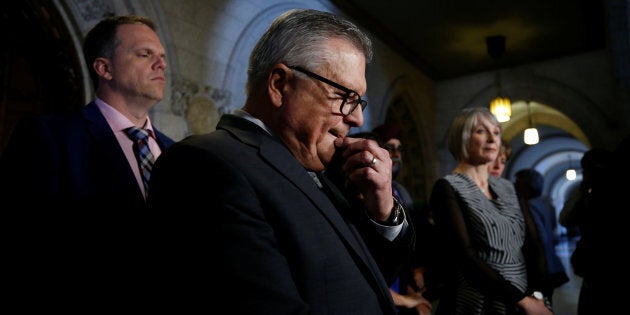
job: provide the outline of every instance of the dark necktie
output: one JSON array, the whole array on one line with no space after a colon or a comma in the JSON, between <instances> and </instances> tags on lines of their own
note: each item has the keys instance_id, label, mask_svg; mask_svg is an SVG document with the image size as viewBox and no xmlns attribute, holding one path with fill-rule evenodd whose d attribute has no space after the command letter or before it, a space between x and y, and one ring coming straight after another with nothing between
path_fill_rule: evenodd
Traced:
<instances>
[{"instance_id":1,"label":"dark necktie","mask_svg":"<svg viewBox=\"0 0 630 315\"><path fill-rule=\"evenodd\" d=\"M148 184L150 177L151 172L154 161L154 157L149 148L148 143L149 133L150 131L134 126L129 128L125 130L127 134L131 139L134 143L134 151L139 164L140 173L142 178L145 190L145 196L148 192Z\"/></svg>"}]
</instances>

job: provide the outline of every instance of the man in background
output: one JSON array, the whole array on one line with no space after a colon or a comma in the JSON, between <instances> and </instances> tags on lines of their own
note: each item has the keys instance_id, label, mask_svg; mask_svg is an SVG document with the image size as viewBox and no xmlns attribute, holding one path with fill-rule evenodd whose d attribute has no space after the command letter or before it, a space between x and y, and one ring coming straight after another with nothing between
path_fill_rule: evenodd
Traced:
<instances>
[{"instance_id":1,"label":"man in background","mask_svg":"<svg viewBox=\"0 0 630 315\"><path fill-rule=\"evenodd\" d=\"M390 291L397 306L400 314L415 314L426 315L431 314L432 306L431 302L422 295L426 292L425 279L425 264L429 253L424 245L428 241L424 238L430 231L431 227L428 220L428 213L421 213L429 209L416 209L411 195L403 184L395 180L402 170L403 164L402 128L396 123L390 122L374 127L370 136L376 139L381 147L388 151L392 161L392 190L397 199L402 203L407 210L416 229L417 240L414 252L408 260L396 282L390 287Z\"/></svg>"},{"instance_id":2,"label":"man in background","mask_svg":"<svg viewBox=\"0 0 630 315\"><path fill-rule=\"evenodd\" d=\"M66 312L72 310L83 312L128 309L142 305L145 312L147 306L158 305L143 299L159 291L152 290L162 283L165 268L154 267L161 260L152 258L155 233L146 230L150 226L146 199L145 176L149 176L152 160L174 142L152 125L149 112L164 96L166 62L165 51L152 21L144 16L110 16L94 26L85 37L84 53L94 86L96 98L80 110L66 113L27 117L16 127L0 161L0 199L3 203L7 227L4 231L8 237L4 262L8 271L6 285L15 296L5 298L24 311L41 308ZM127 134L128 128L136 128L133 133L145 135L142 150Z\"/></svg>"},{"instance_id":3,"label":"man in background","mask_svg":"<svg viewBox=\"0 0 630 315\"><path fill-rule=\"evenodd\" d=\"M403 149L401 140L402 136L402 132L400 126L396 123L386 123L374 128L372 132L376 137L381 147L387 150L392 160L392 189L394 194L401 202L405 208L410 210L413 208L414 204L413 198L406 188L399 182L395 180L400 173L403 167L402 150Z\"/></svg>"},{"instance_id":4,"label":"man in background","mask_svg":"<svg viewBox=\"0 0 630 315\"><path fill-rule=\"evenodd\" d=\"M519 198L523 199L523 206L528 207L533 218L545 253L547 277L542 293L546 296L553 305L553 293L556 288L569 281L565 268L555 249L557 241L555 234L557 223L556 213L555 209L547 197L542 195L544 186L544 176L535 169L522 169L515 173L515 181L514 185Z\"/></svg>"},{"instance_id":5,"label":"man in background","mask_svg":"<svg viewBox=\"0 0 630 315\"><path fill-rule=\"evenodd\" d=\"M166 63L165 50L156 32L153 22L146 17L134 16L116 16L104 19L89 31L84 42L84 54L95 90L96 98L79 111L62 114L27 117L16 127L0 161L0 195L5 205L20 209L84 209L131 210L136 211L146 209L146 191L142 176L142 168L136 156L137 148L125 131L131 127L141 128L148 136L148 147L153 160L159 156L161 151L172 144L173 140L160 132L150 123L149 112L163 97L166 83L165 76Z\"/></svg>"}]
</instances>

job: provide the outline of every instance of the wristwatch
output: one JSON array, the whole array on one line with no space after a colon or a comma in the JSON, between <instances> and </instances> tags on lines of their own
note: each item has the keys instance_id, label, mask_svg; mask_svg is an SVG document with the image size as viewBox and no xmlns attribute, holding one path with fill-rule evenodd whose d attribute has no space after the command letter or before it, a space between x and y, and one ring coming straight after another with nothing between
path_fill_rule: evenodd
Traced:
<instances>
[{"instance_id":1,"label":"wristwatch","mask_svg":"<svg viewBox=\"0 0 630 315\"><path fill-rule=\"evenodd\" d=\"M395 197L393 198L394 202L394 206L392 210L392 214L390 216L390 220L389 220L393 225L397 225L401 223L404 218L403 214L402 216L402 212L403 212L401 203Z\"/></svg>"},{"instance_id":2,"label":"wristwatch","mask_svg":"<svg viewBox=\"0 0 630 315\"><path fill-rule=\"evenodd\" d=\"M531 295L533 297L538 300L544 300L544 294L543 296L542 292L538 291L534 291Z\"/></svg>"},{"instance_id":3,"label":"wristwatch","mask_svg":"<svg viewBox=\"0 0 630 315\"><path fill-rule=\"evenodd\" d=\"M388 226L395 226L400 224L404 221L405 217L403 207L396 197L393 197L394 206L393 207L391 211L391 213L387 220L383 222L379 220L379 223Z\"/></svg>"}]
</instances>

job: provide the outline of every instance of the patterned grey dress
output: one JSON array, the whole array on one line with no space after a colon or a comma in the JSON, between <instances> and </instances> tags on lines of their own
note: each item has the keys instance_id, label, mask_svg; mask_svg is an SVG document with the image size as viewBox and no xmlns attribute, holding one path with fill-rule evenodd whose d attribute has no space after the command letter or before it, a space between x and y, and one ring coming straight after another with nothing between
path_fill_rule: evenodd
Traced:
<instances>
[{"instance_id":1,"label":"patterned grey dress","mask_svg":"<svg viewBox=\"0 0 630 315\"><path fill-rule=\"evenodd\" d=\"M510 314L517 310L516 302L524 297L527 287L527 272L525 258L522 250L526 236L526 225L513 185L505 179L490 176L488 184L494 199L488 199L471 178L463 174L450 174L437 181L433 188L430 203L441 239L444 250L444 266L447 277L445 288L435 314Z\"/></svg>"}]
</instances>

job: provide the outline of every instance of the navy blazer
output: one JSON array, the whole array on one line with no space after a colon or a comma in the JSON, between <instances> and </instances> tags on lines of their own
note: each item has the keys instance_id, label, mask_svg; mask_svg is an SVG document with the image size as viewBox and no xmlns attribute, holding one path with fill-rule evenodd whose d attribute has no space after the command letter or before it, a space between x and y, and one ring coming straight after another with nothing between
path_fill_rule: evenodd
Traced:
<instances>
[{"instance_id":1,"label":"navy blazer","mask_svg":"<svg viewBox=\"0 0 630 315\"><path fill-rule=\"evenodd\" d=\"M414 229L406 229L393 243L376 234L374 227L370 225L363 209L353 209L337 190L330 196L320 189L304 168L280 141L246 119L227 114L220 119L216 131L206 135L187 137L164 152L155 163L151 179L149 201L168 221L168 229L164 249L172 259L170 266L178 271L178 278L192 280L191 285L171 285L183 294L204 295L200 300L203 311L221 304L233 314L394 314L395 310L384 274L388 274L401 262L400 255L407 253L413 242ZM196 287L212 287L214 292L197 292Z\"/></svg>"},{"instance_id":2,"label":"navy blazer","mask_svg":"<svg viewBox=\"0 0 630 315\"><path fill-rule=\"evenodd\" d=\"M38 116L26 118L18 124L0 160L0 197L16 209L32 209L36 207L50 208L56 206L66 209L142 209L147 207L131 168L113 132L95 103L91 102L80 111L57 115ZM163 151L175 142L154 128L157 143Z\"/></svg>"},{"instance_id":3,"label":"navy blazer","mask_svg":"<svg viewBox=\"0 0 630 315\"><path fill-rule=\"evenodd\" d=\"M120 310L123 305L158 305L139 298L140 293L148 292L156 276L152 254L157 247L153 240L158 238L147 227L148 208L129 164L114 134L95 103L91 102L80 111L57 115L46 115L26 118L18 124L9 143L0 160L0 199L7 238L4 259L7 271L6 283L13 295L6 299L18 306L28 305L27 309L35 311L58 309ZM158 144L164 150L175 142L154 128Z\"/></svg>"}]
</instances>

